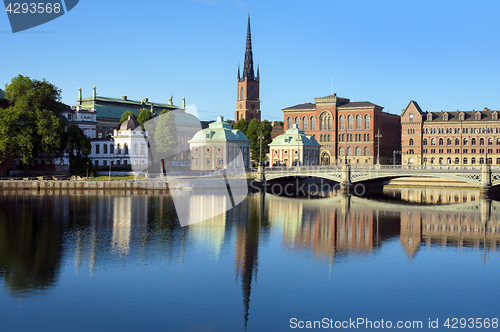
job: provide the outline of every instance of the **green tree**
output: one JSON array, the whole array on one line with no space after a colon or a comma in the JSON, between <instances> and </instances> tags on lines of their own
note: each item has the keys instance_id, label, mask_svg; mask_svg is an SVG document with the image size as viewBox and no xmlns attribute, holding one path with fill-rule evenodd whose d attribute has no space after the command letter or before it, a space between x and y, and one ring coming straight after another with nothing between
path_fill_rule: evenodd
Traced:
<instances>
[{"instance_id":1,"label":"green tree","mask_svg":"<svg viewBox=\"0 0 500 332\"><path fill-rule=\"evenodd\" d=\"M137 118L136 114L131 111L127 111L125 112L124 112L119 122L118 127L119 128L124 121L128 120L128 118L131 114L136 121L137 119Z\"/></svg>"},{"instance_id":2,"label":"green tree","mask_svg":"<svg viewBox=\"0 0 500 332\"><path fill-rule=\"evenodd\" d=\"M83 130L75 124L71 124L64 135L65 151L68 155L70 170L70 172L83 176L87 174L87 168L92 173L96 172L88 156L91 152L92 147L90 138L85 135Z\"/></svg>"},{"instance_id":3,"label":"green tree","mask_svg":"<svg viewBox=\"0 0 500 332\"><path fill-rule=\"evenodd\" d=\"M269 145L272 141L271 134L272 128L271 124L268 120L264 120L262 121L261 121L259 129L262 133L263 137L264 137L262 141L262 161L267 160L266 156L269 152ZM259 156L260 154L260 140L258 146Z\"/></svg>"},{"instance_id":4,"label":"green tree","mask_svg":"<svg viewBox=\"0 0 500 332\"><path fill-rule=\"evenodd\" d=\"M248 125L246 136L251 142L251 152L250 156L252 160L256 160L257 161L259 160L260 142L257 137L260 135L260 122L257 118L253 118Z\"/></svg>"},{"instance_id":5,"label":"green tree","mask_svg":"<svg viewBox=\"0 0 500 332\"><path fill-rule=\"evenodd\" d=\"M238 129L244 133L248 138L247 131L249 124L246 119L243 119L243 118L237 121L238 122L233 123L233 127L234 129Z\"/></svg>"},{"instance_id":6,"label":"green tree","mask_svg":"<svg viewBox=\"0 0 500 332\"><path fill-rule=\"evenodd\" d=\"M11 84L6 84L5 95L11 104L8 108L0 111L0 162L11 155L21 155L21 160L29 171L29 165L33 159L44 153L55 153L61 150L61 142L65 124L60 116L63 106L60 102L61 96L61 90L45 80L39 81L20 75L11 80Z\"/></svg>"},{"instance_id":7,"label":"green tree","mask_svg":"<svg viewBox=\"0 0 500 332\"><path fill-rule=\"evenodd\" d=\"M152 115L148 109L144 109L143 107L140 112L138 118L137 116L137 121L141 126L143 131L145 129L144 127L144 123L148 121L152 118Z\"/></svg>"},{"instance_id":8,"label":"green tree","mask_svg":"<svg viewBox=\"0 0 500 332\"><path fill-rule=\"evenodd\" d=\"M283 126L284 124L284 122L282 121L274 121L274 125L277 126Z\"/></svg>"},{"instance_id":9,"label":"green tree","mask_svg":"<svg viewBox=\"0 0 500 332\"><path fill-rule=\"evenodd\" d=\"M170 110L164 109L160 112L160 115L166 114L166 113L170 112Z\"/></svg>"},{"instance_id":10,"label":"green tree","mask_svg":"<svg viewBox=\"0 0 500 332\"><path fill-rule=\"evenodd\" d=\"M171 112L167 112L160 116L156 125L154 132L154 142L156 146L156 151L163 157L159 159L166 159L169 163L175 156L177 151L178 141L177 135L177 131L174 114Z\"/></svg>"}]
</instances>

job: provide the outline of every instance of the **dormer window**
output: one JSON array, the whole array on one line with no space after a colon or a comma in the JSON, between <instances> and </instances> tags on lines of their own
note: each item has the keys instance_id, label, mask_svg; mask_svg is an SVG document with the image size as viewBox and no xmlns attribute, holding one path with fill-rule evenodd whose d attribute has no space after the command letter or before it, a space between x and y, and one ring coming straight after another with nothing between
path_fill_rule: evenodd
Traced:
<instances>
[{"instance_id":1,"label":"dormer window","mask_svg":"<svg viewBox=\"0 0 500 332\"><path fill-rule=\"evenodd\" d=\"M413 113L410 113L409 116L409 121L413 121L414 117Z\"/></svg>"},{"instance_id":2,"label":"dormer window","mask_svg":"<svg viewBox=\"0 0 500 332\"><path fill-rule=\"evenodd\" d=\"M448 121L448 114L446 113L444 113L443 118L444 121Z\"/></svg>"},{"instance_id":3,"label":"dormer window","mask_svg":"<svg viewBox=\"0 0 500 332\"><path fill-rule=\"evenodd\" d=\"M206 133L206 139L210 139L210 133Z\"/></svg>"},{"instance_id":4,"label":"dormer window","mask_svg":"<svg viewBox=\"0 0 500 332\"><path fill-rule=\"evenodd\" d=\"M478 112L476 114L476 120L481 120L481 114L482 113Z\"/></svg>"},{"instance_id":5,"label":"dormer window","mask_svg":"<svg viewBox=\"0 0 500 332\"><path fill-rule=\"evenodd\" d=\"M460 121L464 121L464 115L462 112L460 115Z\"/></svg>"},{"instance_id":6,"label":"dormer window","mask_svg":"<svg viewBox=\"0 0 500 332\"><path fill-rule=\"evenodd\" d=\"M286 143L288 143L288 138L285 138L284 141Z\"/></svg>"},{"instance_id":7,"label":"dormer window","mask_svg":"<svg viewBox=\"0 0 500 332\"><path fill-rule=\"evenodd\" d=\"M430 121L432 121L432 113L429 113L427 116L427 120Z\"/></svg>"},{"instance_id":8,"label":"dormer window","mask_svg":"<svg viewBox=\"0 0 500 332\"><path fill-rule=\"evenodd\" d=\"M492 113L492 120L498 120L498 114L496 111Z\"/></svg>"}]
</instances>

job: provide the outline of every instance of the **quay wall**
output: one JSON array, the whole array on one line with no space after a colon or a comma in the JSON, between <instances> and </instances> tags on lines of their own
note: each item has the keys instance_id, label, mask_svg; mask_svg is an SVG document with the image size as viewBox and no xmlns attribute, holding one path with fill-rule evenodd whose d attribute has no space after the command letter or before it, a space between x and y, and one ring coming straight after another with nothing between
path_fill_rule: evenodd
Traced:
<instances>
[{"instance_id":1,"label":"quay wall","mask_svg":"<svg viewBox=\"0 0 500 332\"><path fill-rule=\"evenodd\" d=\"M4 180L0 182L0 190L79 190L90 190L94 189L101 190L107 189L120 190L168 190L168 184L164 181L142 181L138 182L134 181L78 181L66 180L62 181L44 180Z\"/></svg>"}]
</instances>

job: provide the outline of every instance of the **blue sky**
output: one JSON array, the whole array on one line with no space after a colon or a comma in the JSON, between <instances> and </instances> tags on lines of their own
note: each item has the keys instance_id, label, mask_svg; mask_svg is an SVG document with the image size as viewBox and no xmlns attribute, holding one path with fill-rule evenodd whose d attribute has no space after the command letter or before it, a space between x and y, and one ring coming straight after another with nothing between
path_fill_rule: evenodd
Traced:
<instances>
[{"instance_id":1,"label":"blue sky","mask_svg":"<svg viewBox=\"0 0 500 332\"><path fill-rule=\"evenodd\" d=\"M82 86L84 98L91 96L92 86L96 86L98 95L118 98L125 95L132 99L166 103L171 93L177 106L185 95L188 104L195 104L202 119L214 119L218 115L234 119L237 65L243 65L248 7L251 11L252 38L255 65L260 64L261 86L261 106L263 117L270 120L283 120L281 109L330 94L332 77L334 93L355 101L370 101L383 107L390 112L399 114L410 100L416 100L423 110L436 111L445 110L500 109L499 23L500 1L430 1L300 0L278 1L243 0L109 1L81 0L73 10L57 19L24 32L12 34L6 13L0 14L0 83L2 87L18 74L38 79L44 78L62 89L63 102L74 106L78 93L78 88Z\"/></svg>"}]
</instances>

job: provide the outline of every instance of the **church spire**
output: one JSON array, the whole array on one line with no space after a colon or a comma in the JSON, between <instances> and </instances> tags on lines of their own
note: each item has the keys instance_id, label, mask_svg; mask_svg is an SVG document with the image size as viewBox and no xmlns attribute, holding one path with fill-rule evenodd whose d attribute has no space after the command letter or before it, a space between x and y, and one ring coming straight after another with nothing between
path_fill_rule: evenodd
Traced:
<instances>
[{"instance_id":1,"label":"church spire","mask_svg":"<svg viewBox=\"0 0 500 332\"><path fill-rule=\"evenodd\" d=\"M247 34L246 45L245 58L244 65L243 78L246 78L245 77L249 80L254 80L253 58L251 39L250 17L250 13L248 16L248 23Z\"/></svg>"}]
</instances>

